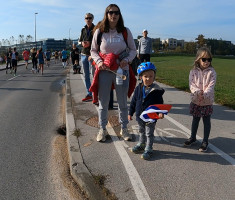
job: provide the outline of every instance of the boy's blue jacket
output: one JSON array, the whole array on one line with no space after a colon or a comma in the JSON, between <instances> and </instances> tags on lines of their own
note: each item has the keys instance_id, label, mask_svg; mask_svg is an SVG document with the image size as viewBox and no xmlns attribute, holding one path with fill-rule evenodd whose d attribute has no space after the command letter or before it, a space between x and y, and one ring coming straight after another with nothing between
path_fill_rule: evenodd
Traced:
<instances>
[{"instance_id":1,"label":"boy's blue jacket","mask_svg":"<svg viewBox=\"0 0 235 200\"><path fill-rule=\"evenodd\" d=\"M148 95L144 98L143 97L143 84L141 83L136 87L130 104L129 111L129 115L133 116L133 115L136 111L136 121L140 121L143 122L139 117L144 110L149 106L155 104L163 104L163 97L162 97L165 91L164 89L159 86L155 81L152 86L152 88Z\"/></svg>"}]
</instances>

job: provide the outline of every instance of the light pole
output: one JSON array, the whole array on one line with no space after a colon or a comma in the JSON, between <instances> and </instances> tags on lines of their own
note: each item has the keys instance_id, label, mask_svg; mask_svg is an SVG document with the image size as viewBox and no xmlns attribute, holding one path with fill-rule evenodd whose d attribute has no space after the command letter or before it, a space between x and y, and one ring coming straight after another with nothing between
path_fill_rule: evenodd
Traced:
<instances>
[{"instance_id":1,"label":"light pole","mask_svg":"<svg viewBox=\"0 0 235 200\"><path fill-rule=\"evenodd\" d=\"M70 32L71 28L69 28L69 41L70 39Z\"/></svg>"},{"instance_id":2,"label":"light pole","mask_svg":"<svg viewBox=\"0 0 235 200\"><path fill-rule=\"evenodd\" d=\"M70 36L70 32L71 28L69 28L69 46L71 49L71 43Z\"/></svg>"},{"instance_id":3,"label":"light pole","mask_svg":"<svg viewBox=\"0 0 235 200\"><path fill-rule=\"evenodd\" d=\"M36 50L37 52L37 48L36 35L36 15L39 13L35 13L35 40Z\"/></svg>"}]
</instances>

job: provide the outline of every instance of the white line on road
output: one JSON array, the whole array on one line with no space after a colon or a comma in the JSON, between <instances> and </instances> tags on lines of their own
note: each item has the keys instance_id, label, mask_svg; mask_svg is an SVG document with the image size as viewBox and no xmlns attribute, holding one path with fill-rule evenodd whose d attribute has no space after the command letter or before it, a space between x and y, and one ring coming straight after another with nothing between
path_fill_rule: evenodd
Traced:
<instances>
[{"instance_id":1,"label":"white line on road","mask_svg":"<svg viewBox=\"0 0 235 200\"><path fill-rule=\"evenodd\" d=\"M123 163L130 180L132 184L132 186L135 192L136 196L138 200L150 200L150 198L144 185L140 177L140 176L135 167L129 156L124 147L126 143L123 141L119 140L114 130L111 126L110 123L108 123L107 130L113 141L115 147Z\"/></svg>"},{"instance_id":2,"label":"white line on road","mask_svg":"<svg viewBox=\"0 0 235 200\"><path fill-rule=\"evenodd\" d=\"M231 165L235 166L235 159L234 159L230 156L221 150L217 148L217 147L210 143L210 144L207 146L211 149L217 154L223 158L231 164ZM166 120L167 119L174 124L184 131L188 134L188 137L190 137L191 133L191 131L187 128L172 118L167 115L165 115ZM197 136L197 139L200 141L202 141L202 138L199 136Z\"/></svg>"},{"instance_id":3,"label":"white line on road","mask_svg":"<svg viewBox=\"0 0 235 200\"><path fill-rule=\"evenodd\" d=\"M18 75L13 77L9 79L8 80L8 81L12 80L22 75Z\"/></svg>"},{"instance_id":4,"label":"white line on road","mask_svg":"<svg viewBox=\"0 0 235 200\"><path fill-rule=\"evenodd\" d=\"M138 173L125 148L130 147L123 141L119 140L114 130L110 124L108 121L108 123L107 130L110 136L119 155L122 161L130 180L136 196L138 200L150 200L150 198L144 185ZM85 86L85 83L84 76L81 75L84 84ZM96 107L97 113L98 111L98 107Z\"/></svg>"}]
</instances>

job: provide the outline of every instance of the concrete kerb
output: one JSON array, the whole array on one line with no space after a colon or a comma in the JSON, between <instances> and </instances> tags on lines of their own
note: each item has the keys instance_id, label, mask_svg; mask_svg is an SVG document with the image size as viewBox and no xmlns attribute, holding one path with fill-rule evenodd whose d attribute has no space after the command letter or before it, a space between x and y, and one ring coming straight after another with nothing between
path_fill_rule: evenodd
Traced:
<instances>
[{"instance_id":1,"label":"concrete kerb","mask_svg":"<svg viewBox=\"0 0 235 200\"><path fill-rule=\"evenodd\" d=\"M91 174L85 165L83 161L82 155L80 149L77 136L74 135L74 131L76 130L75 120L72 111L72 97L70 83L70 73L69 71L67 75L66 88L66 131L67 143L69 158L70 172L72 177L86 194L90 200L105 199L106 199L104 195L98 185L95 184L93 176Z\"/></svg>"}]
</instances>

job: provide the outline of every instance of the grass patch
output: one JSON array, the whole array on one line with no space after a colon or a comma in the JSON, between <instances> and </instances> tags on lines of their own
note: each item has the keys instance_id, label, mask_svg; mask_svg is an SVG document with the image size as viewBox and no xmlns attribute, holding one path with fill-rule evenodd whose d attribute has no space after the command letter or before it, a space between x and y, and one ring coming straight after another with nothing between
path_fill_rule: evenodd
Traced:
<instances>
[{"instance_id":1,"label":"grass patch","mask_svg":"<svg viewBox=\"0 0 235 200\"><path fill-rule=\"evenodd\" d=\"M159 82L169 85L184 91L190 92L188 83L189 71L193 68L193 64L195 57L193 56L166 56L162 57L152 57L151 60L157 67L157 75L156 77ZM235 83L234 79L235 75L235 59L213 58L212 63L216 71L217 75L217 80L215 88L215 102L222 105L235 109Z\"/></svg>"},{"instance_id":2,"label":"grass patch","mask_svg":"<svg viewBox=\"0 0 235 200\"><path fill-rule=\"evenodd\" d=\"M75 129L73 133L74 136L79 137L81 136L81 133L79 129Z\"/></svg>"}]
</instances>

